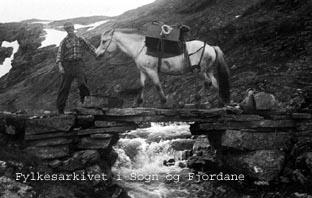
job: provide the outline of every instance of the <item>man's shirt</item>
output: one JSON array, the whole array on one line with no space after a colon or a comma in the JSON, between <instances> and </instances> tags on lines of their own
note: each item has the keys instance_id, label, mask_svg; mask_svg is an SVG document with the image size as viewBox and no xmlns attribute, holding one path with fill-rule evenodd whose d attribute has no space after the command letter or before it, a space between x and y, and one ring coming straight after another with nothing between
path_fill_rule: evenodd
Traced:
<instances>
[{"instance_id":1,"label":"man's shirt","mask_svg":"<svg viewBox=\"0 0 312 198\"><path fill-rule=\"evenodd\" d=\"M86 40L84 38L76 36L77 35L67 35L62 41L59 46L56 59L56 63L62 62L65 61L77 60L82 59L84 50L88 50L90 52L95 56L96 56L95 50L96 52L96 50L94 46Z\"/></svg>"}]
</instances>

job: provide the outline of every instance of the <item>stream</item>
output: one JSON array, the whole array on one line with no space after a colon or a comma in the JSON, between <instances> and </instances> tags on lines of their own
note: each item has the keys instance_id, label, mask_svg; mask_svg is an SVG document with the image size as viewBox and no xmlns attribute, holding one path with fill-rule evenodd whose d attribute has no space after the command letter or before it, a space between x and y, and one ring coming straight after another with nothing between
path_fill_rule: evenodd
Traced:
<instances>
[{"instance_id":1,"label":"stream","mask_svg":"<svg viewBox=\"0 0 312 198\"><path fill-rule=\"evenodd\" d=\"M191 171L186 166L186 162L182 157L183 151L192 149L194 141L189 130L189 125L185 123L176 123L165 126L161 124L153 123L150 128L138 129L125 134L119 141L115 147L115 149L118 154L118 158L113 168L113 172L118 183L126 189L130 197L135 198L164 198L171 197L169 198L187 197L191 196L190 190L187 186L181 184L189 183L185 176Z\"/></svg>"}]
</instances>

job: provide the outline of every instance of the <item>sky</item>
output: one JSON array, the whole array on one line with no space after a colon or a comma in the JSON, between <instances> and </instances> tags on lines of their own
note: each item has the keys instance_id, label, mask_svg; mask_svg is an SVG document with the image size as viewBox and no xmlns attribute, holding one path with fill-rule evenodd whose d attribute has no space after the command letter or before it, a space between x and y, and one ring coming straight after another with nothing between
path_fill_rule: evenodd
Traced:
<instances>
[{"instance_id":1,"label":"sky","mask_svg":"<svg viewBox=\"0 0 312 198\"><path fill-rule=\"evenodd\" d=\"M102 15L105 16L115 16L121 14L126 11L152 2L156 0L0 0L0 22L14 22L34 18L46 20L55 20L72 18L86 16Z\"/></svg>"}]
</instances>

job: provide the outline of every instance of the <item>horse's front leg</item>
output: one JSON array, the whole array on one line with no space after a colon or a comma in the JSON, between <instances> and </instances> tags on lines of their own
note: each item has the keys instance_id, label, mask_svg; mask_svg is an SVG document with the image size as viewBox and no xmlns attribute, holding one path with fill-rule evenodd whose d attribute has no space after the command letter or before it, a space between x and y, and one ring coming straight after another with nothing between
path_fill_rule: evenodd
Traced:
<instances>
[{"instance_id":1,"label":"horse's front leg","mask_svg":"<svg viewBox=\"0 0 312 198\"><path fill-rule=\"evenodd\" d=\"M137 97L136 101L135 101L133 106L135 107L139 106L143 103L144 99L144 91L146 78L146 74L145 73L141 71L140 74L140 86Z\"/></svg>"},{"instance_id":2,"label":"horse's front leg","mask_svg":"<svg viewBox=\"0 0 312 198\"><path fill-rule=\"evenodd\" d=\"M148 73L148 74L156 88L157 92L158 93L162 104L165 104L167 102L167 98L164 93L163 89L161 85L159 77L158 72L153 70L149 70Z\"/></svg>"}]
</instances>

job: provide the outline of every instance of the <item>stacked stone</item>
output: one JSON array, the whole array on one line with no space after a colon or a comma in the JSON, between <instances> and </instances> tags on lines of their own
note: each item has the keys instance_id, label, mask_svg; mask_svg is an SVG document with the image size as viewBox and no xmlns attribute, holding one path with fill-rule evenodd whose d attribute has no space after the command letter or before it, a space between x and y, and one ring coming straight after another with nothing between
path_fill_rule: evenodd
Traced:
<instances>
[{"instance_id":1,"label":"stacked stone","mask_svg":"<svg viewBox=\"0 0 312 198\"><path fill-rule=\"evenodd\" d=\"M249 178L267 183L275 179L277 179L286 163L286 159L290 159L290 156L286 156L293 148L293 144L296 140L307 141L311 143L312 131L312 125L311 114L307 113L295 113L279 112L275 110L276 104L271 100L275 99L271 95L259 94L260 97L254 98L254 109L250 108L245 108L249 111L238 115L224 115L212 121L202 122L197 122L190 126L192 134L197 135L205 134L210 141L210 143L222 155L216 157L222 160L223 164L233 171L243 173ZM196 162L197 157L191 159ZM205 165L213 164L211 161ZM304 156L310 157L309 153ZM311 153L312 147L308 149ZM196 166L196 164L189 164L192 166ZM215 159L212 162L217 163ZM204 168L209 170L209 167Z\"/></svg>"},{"instance_id":2,"label":"stacked stone","mask_svg":"<svg viewBox=\"0 0 312 198\"><path fill-rule=\"evenodd\" d=\"M117 155L113 150L112 146L118 141L119 133L123 133L129 130L136 128L136 125L132 123L101 121L97 120L91 115L62 115L56 116L30 119L26 120L25 137L27 147L25 150L29 153L47 162L50 166L56 170L65 171L75 171L84 169L88 170L93 169L101 174L101 170L110 170L116 159ZM104 167L99 166L100 163Z\"/></svg>"}]
</instances>

